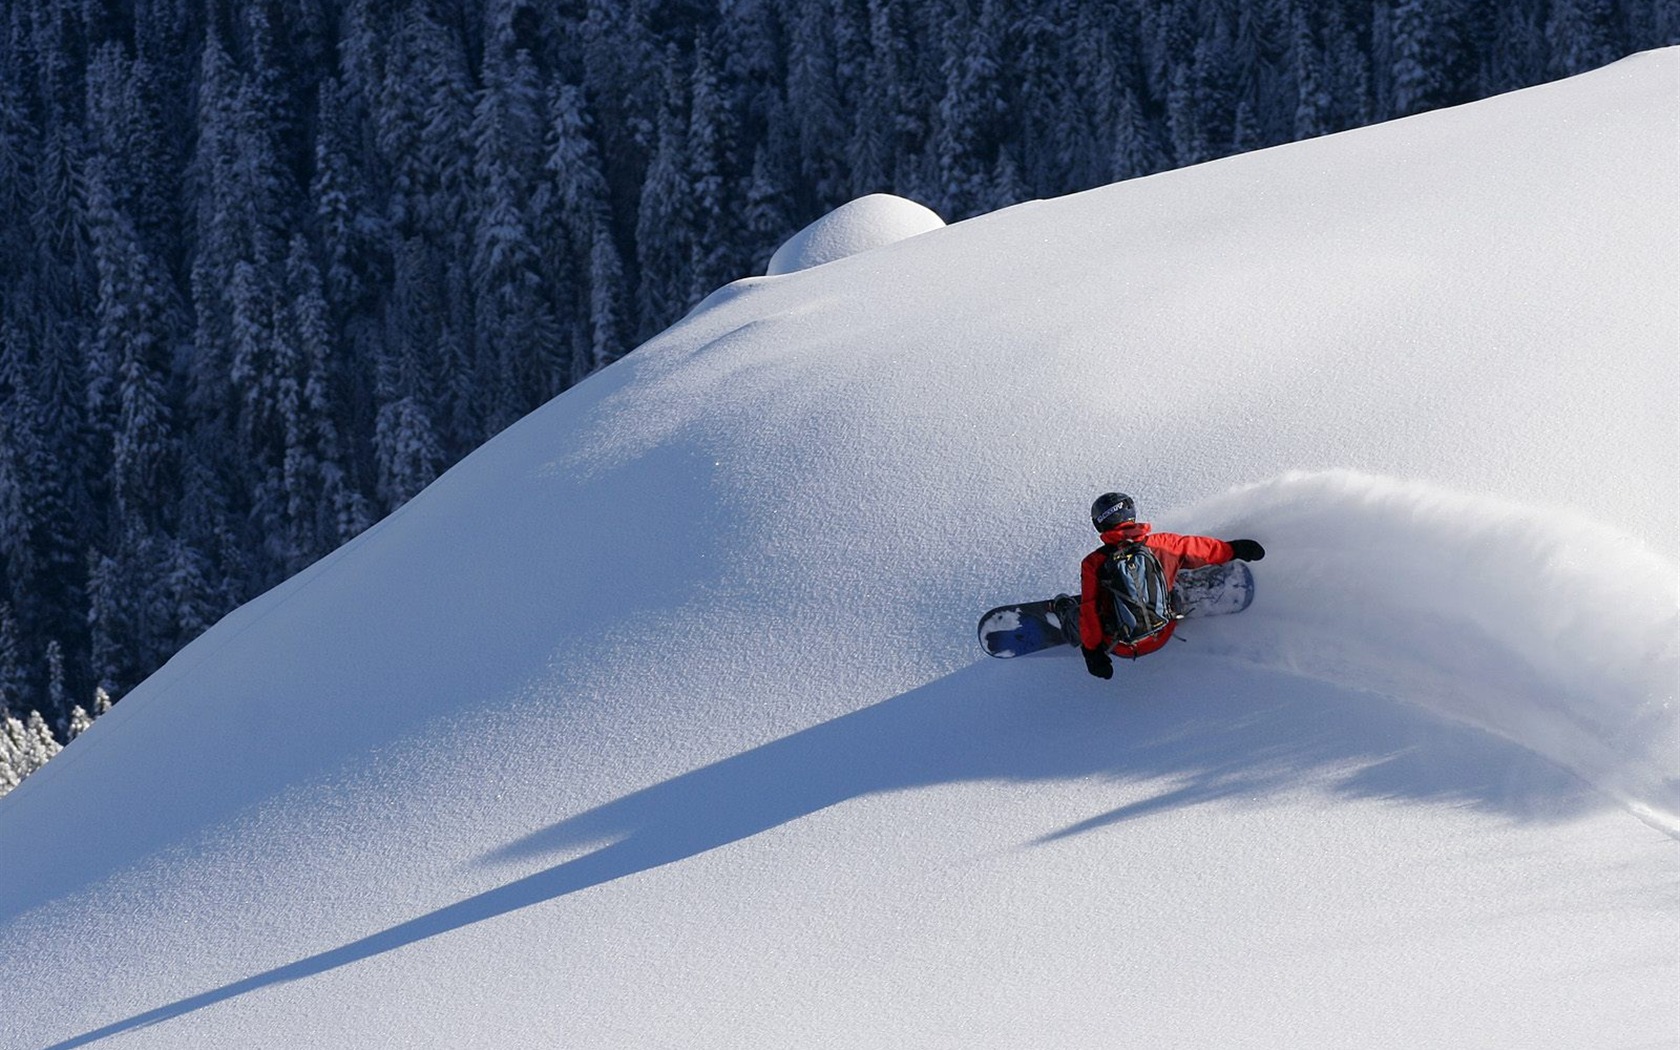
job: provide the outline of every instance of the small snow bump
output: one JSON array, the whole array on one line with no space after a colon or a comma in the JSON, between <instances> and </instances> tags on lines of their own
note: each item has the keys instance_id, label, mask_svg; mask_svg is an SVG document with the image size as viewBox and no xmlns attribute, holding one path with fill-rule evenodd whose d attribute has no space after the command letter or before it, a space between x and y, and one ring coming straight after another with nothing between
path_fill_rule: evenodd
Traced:
<instances>
[{"instance_id":1,"label":"small snow bump","mask_svg":"<svg viewBox=\"0 0 1680 1050\"><path fill-rule=\"evenodd\" d=\"M830 212L789 238L771 257L766 276L775 276L807 269L943 227L945 223L934 211L918 203L892 194L877 193L858 198Z\"/></svg>"}]
</instances>

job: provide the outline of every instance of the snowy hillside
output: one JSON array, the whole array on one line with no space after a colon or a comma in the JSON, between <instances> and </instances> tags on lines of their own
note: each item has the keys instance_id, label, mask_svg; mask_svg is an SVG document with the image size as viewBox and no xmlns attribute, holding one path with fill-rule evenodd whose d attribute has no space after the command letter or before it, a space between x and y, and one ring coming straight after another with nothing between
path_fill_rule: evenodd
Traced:
<instances>
[{"instance_id":1,"label":"snowy hillside","mask_svg":"<svg viewBox=\"0 0 1680 1050\"><path fill-rule=\"evenodd\" d=\"M1677 408L1680 404L1680 48L1499 99L1004 211L718 292L675 328L523 420L344 550L226 618L0 804L0 1047L1643 1046L1680 1044L1680 630ZM1093 494L1125 488L1159 526L1262 540L1256 605L1244 616L1187 624L1170 649L1097 682L1072 658L986 661L972 637L980 610L1073 587Z\"/></svg>"}]
</instances>

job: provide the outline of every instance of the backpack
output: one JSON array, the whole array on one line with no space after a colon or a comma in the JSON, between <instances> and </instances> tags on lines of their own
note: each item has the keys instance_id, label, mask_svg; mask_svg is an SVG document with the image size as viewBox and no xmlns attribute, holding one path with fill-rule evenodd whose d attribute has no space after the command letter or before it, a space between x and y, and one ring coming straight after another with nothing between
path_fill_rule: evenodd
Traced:
<instances>
[{"instance_id":1,"label":"backpack","mask_svg":"<svg viewBox=\"0 0 1680 1050\"><path fill-rule=\"evenodd\" d=\"M1144 543L1130 543L1114 549L1099 571L1099 581L1112 599L1113 633L1119 642L1132 645L1155 635L1181 617L1175 609L1172 595L1166 584L1164 569L1155 553Z\"/></svg>"}]
</instances>

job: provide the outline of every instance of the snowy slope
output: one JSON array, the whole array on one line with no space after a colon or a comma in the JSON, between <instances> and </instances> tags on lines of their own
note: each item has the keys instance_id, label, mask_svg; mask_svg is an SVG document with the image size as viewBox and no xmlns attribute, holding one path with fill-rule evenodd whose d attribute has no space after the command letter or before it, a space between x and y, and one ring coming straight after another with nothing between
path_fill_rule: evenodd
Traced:
<instances>
[{"instance_id":1,"label":"snowy slope","mask_svg":"<svg viewBox=\"0 0 1680 1050\"><path fill-rule=\"evenodd\" d=\"M0 805L0 1046L1639 1046L1680 1044L1680 861L1677 742L1680 339L1680 49L1497 100L1012 209L800 271L731 284L658 339L520 422L342 552L226 618ZM1095 492L1129 490L1160 526L1256 536L1270 549L1249 614L1185 627L1185 643L1097 682L1074 659L982 660L971 633L984 607L1071 587Z\"/></svg>"}]
</instances>

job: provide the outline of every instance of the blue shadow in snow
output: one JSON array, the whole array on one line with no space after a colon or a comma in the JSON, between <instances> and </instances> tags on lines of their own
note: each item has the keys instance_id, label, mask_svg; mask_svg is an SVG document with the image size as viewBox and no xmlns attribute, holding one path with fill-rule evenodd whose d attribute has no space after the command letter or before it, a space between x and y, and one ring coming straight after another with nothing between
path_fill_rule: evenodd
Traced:
<instances>
[{"instance_id":1,"label":"blue shadow in snow","mask_svg":"<svg viewBox=\"0 0 1680 1050\"><path fill-rule=\"evenodd\" d=\"M1466 805L1520 819L1558 819L1600 803L1576 779L1507 742L1406 706L1292 679L1196 660L1122 666L1114 683L1090 682L1077 662L1038 657L1004 663L988 661L908 692L654 785L542 829L485 857L493 865L573 852L568 860L346 944L127 1018L47 1048L63 1050L176 1018L259 989L308 978L505 914L705 853L849 800L927 785L986 780L1013 783L1097 777L1113 780L1115 794L1134 795L1138 781L1161 780L1173 786L1146 800L1131 801L1039 837L1039 845L1222 798L1251 798L1310 780L1331 793Z\"/></svg>"}]
</instances>

